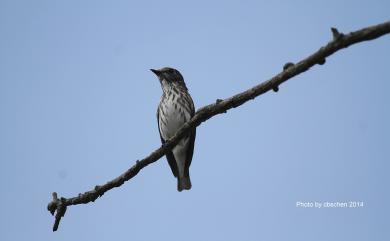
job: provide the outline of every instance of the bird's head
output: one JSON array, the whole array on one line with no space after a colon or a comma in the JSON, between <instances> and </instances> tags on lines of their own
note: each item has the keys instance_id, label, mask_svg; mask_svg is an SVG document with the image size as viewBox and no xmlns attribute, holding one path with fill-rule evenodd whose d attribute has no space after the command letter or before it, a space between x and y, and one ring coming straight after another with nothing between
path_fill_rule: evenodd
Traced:
<instances>
[{"instance_id":1,"label":"bird's head","mask_svg":"<svg viewBox=\"0 0 390 241\"><path fill-rule=\"evenodd\" d=\"M158 78L160 82L163 87L166 85L172 85L185 86L184 80L183 77L179 71L173 68L167 67L163 67L165 68L157 69L150 69Z\"/></svg>"}]
</instances>

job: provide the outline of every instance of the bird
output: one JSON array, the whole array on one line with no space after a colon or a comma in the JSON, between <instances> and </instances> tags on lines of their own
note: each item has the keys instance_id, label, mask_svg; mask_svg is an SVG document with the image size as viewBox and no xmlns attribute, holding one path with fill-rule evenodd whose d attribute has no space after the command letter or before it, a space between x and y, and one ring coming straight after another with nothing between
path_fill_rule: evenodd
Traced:
<instances>
[{"instance_id":1,"label":"bird","mask_svg":"<svg viewBox=\"0 0 390 241\"><path fill-rule=\"evenodd\" d=\"M167 67L159 69L150 69L158 78L163 92L157 110L157 116L158 128L162 145L173 136L174 136L181 126L192 118L196 112L192 98L189 93L185 83L183 77L179 71L173 68ZM192 186L189 171L193 155L196 133L196 129L193 129L181 139L173 149L165 154L173 175L177 178L177 189L180 193L183 190L190 190Z\"/></svg>"}]
</instances>

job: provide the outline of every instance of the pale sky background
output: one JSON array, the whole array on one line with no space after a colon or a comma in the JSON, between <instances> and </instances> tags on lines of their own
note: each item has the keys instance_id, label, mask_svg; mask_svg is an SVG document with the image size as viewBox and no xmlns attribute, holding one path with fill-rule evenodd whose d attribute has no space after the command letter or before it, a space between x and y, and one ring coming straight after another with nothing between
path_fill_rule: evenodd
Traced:
<instances>
[{"instance_id":1,"label":"pale sky background","mask_svg":"<svg viewBox=\"0 0 390 241\"><path fill-rule=\"evenodd\" d=\"M51 230L54 219L45 208L54 190L64 197L72 197L118 176L137 160L147 155L160 145L155 113L161 94L159 83L149 69L170 66L179 69L184 76L197 108L251 87L277 74L288 61L299 61L331 40L330 26L346 32L390 20L390 1L83 1L0 1L0 240L96 240L126 240L143 241L160 240L249 241L256 240L337 241L390 240L389 218L390 212L389 172L390 168L390 36L352 46L328 58L324 66L317 66L282 85L278 93L270 92L228 113L213 118L198 128L194 156L190 172L193 186L191 191L179 193L165 158L142 170L133 180L109 192L94 203L69 207L56 233ZM296 207L296 201L323 202L364 201L362 208L305 209Z\"/></svg>"}]
</instances>

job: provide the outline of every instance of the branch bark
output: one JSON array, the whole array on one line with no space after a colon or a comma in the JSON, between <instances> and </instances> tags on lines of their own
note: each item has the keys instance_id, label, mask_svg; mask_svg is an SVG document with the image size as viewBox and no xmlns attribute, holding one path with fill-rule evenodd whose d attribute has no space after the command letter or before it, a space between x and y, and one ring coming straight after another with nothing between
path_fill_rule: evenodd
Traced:
<instances>
[{"instance_id":1,"label":"branch bark","mask_svg":"<svg viewBox=\"0 0 390 241\"><path fill-rule=\"evenodd\" d=\"M327 57L340 50L349 46L360 42L372 40L390 33L390 21L372 26L353 32L346 34L341 33L335 28L331 28L333 36L333 40L308 57L295 64L290 62L285 64L282 72L268 80L245 91L223 100L217 99L215 103L205 106L199 109L191 120L183 125L172 138L163 145L141 160L137 160L135 164L118 177L100 186L96 186L93 190L88 191L71 198L57 197L57 192L52 194L53 198L47 207L51 214L56 217L53 227L53 231L57 230L61 219L65 214L67 207L69 206L94 202L97 198L102 196L106 192L116 187L118 187L138 174L141 169L158 160L174 147L177 143L187 132L216 115L227 112L227 110L237 107L271 90L278 91L280 84L305 71L316 64L323 65Z\"/></svg>"}]
</instances>

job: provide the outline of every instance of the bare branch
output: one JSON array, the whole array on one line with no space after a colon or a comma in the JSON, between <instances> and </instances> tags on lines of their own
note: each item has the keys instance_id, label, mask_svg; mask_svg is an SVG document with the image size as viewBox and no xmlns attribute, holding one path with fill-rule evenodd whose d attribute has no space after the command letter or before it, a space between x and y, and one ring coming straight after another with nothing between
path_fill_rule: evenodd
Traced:
<instances>
[{"instance_id":1,"label":"bare branch","mask_svg":"<svg viewBox=\"0 0 390 241\"><path fill-rule=\"evenodd\" d=\"M390 33L390 21L384 23L369 27L347 34L340 33L336 28L331 28L333 36L333 40L308 57L295 64L290 62L285 64L282 72L268 80L245 91L224 100L217 99L215 103L205 106L199 109L191 120L183 125L172 138L163 145L141 160L137 160L135 164L121 175L101 186L97 186L92 190L83 193L71 198L57 197L57 193L53 193L53 200L48 204L47 208L53 216L55 213L55 222L53 227L53 231L57 231L60 220L65 214L67 207L72 205L85 204L90 202L94 202L97 198L102 196L106 192L116 187L120 186L125 182L137 175L140 170L159 159L172 149L183 136L192 129L214 116L222 113L226 113L229 109L235 108L256 97L271 90L278 91L281 84L291 78L307 70L316 64L323 65L327 57L340 50L356 43L375 39L384 35Z\"/></svg>"}]
</instances>

